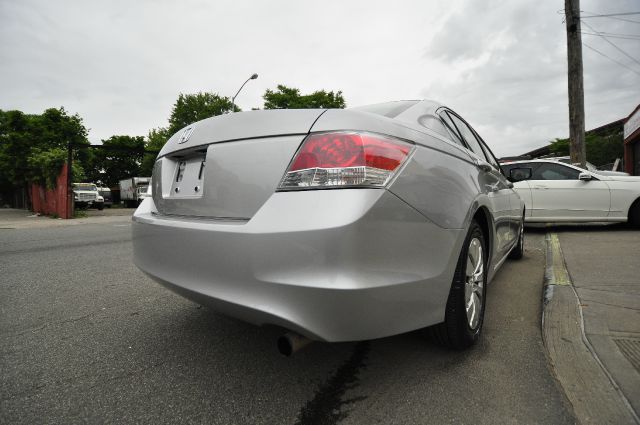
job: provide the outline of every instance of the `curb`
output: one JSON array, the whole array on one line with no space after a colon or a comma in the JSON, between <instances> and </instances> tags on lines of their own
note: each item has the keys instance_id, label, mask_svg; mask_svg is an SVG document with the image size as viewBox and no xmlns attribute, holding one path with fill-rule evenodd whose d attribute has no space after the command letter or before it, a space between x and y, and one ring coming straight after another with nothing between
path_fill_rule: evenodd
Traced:
<instances>
[{"instance_id":1,"label":"curb","mask_svg":"<svg viewBox=\"0 0 640 425\"><path fill-rule=\"evenodd\" d=\"M640 420L626 397L602 363L588 340L584 330L584 319L580 300L572 282L564 260L557 233L547 233L545 237L546 245L546 262L542 309L542 336L546 352L556 378L560 384L573 408L574 413L579 423L586 424L640 424Z\"/></svg>"}]
</instances>

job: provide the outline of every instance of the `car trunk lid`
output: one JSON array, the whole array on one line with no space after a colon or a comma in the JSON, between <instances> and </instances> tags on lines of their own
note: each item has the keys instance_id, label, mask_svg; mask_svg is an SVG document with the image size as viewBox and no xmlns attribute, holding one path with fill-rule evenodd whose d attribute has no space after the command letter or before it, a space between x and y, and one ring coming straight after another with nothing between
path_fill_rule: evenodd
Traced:
<instances>
[{"instance_id":1,"label":"car trunk lid","mask_svg":"<svg viewBox=\"0 0 640 425\"><path fill-rule=\"evenodd\" d=\"M154 168L153 179L153 198L159 213L169 215L236 220L249 220L275 191L293 156L315 121L325 110L282 110L256 111L223 115L198 122L179 131L170 139L162 150Z\"/></svg>"}]
</instances>

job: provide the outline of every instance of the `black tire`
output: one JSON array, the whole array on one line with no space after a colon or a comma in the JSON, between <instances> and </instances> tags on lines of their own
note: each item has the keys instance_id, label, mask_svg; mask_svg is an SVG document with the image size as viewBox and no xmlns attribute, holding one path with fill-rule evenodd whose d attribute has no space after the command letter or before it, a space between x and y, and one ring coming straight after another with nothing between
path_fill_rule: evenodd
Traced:
<instances>
[{"instance_id":1,"label":"black tire","mask_svg":"<svg viewBox=\"0 0 640 425\"><path fill-rule=\"evenodd\" d=\"M104 205L103 204L99 204L97 207L97 209L101 211L102 210L104 209Z\"/></svg>"},{"instance_id":2,"label":"black tire","mask_svg":"<svg viewBox=\"0 0 640 425\"><path fill-rule=\"evenodd\" d=\"M487 256L488 252L484 234L478 223L474 220L471 225L458 260L452 284L447 302L444 322L429 328L431 336L441 345L455 349L465 349L475 344L480 336L483 323L486 300L486 276ZM475 326L471 327L466 308L467 265L470 247L473 240L478 240L482 249L481 261L483 269L482 278L482 295L480 313Z\"/></svg>"},{"instance_id":3,"label":"black tire","mask_svg":"<svg viewBox=\"0 0 640 425\"><path fill-rule=\"evenodd\" d=\"M508 258L516 260L522 259L524 255L524 217L518 232L519 232L518 239L515 247L511 251Z\"/></svg>"},{"instance_id":4,"label":"black tire","mask_svg":"<svg viewBox=\"0 0 640 425\"><path fill-rule=\"evenodd\" d=\"M636 228L640 228L640 199L639 199L634 202L630 208L628 216L628 222L631 226Z\"/></svg>"}]
</instances>

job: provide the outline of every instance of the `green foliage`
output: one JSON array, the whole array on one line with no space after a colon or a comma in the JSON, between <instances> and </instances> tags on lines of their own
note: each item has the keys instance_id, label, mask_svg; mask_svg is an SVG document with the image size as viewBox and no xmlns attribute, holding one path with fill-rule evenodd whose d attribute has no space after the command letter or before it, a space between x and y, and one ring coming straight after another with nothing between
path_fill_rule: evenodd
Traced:
<instances>
[{"instance_id":1,"label":"green foliage","mask_svg":"<svg viewBox=\"0 0 640 425\"><path fill-rule=\"evenodd\" d=\"M624 158L624 144L623 133L621 130L620 132L603 136L591 135L587 135L585 141L588 161L598 166L614 162L618 158Z\"/></svg>"},{"instance_id":2,"label":"green foliage","mask_svg":"<svg viewBox=\"0 0 640 425\"><path fill-rule=\"evenodd\" d=\"M84 218L88 217L87 211L83 210L79 208L74 208L73 211L73 218Z\"/></svg>"},{"instance_id":3,"label":"green foliage","mask_svg":"<svg viewBox=\"0 0 640 425\"><path fill-rule=\"evenodd\" d=\"M160 127L160 128L151 129L148 134L145 146L145 149L154 153L145 153L141 164L140 171L142 176L151 176L157 155L171 135L168 129Z\"/></svg>"},{"instance_id":4,"label":"green foliage","mask_svg":"<svg viewBox=\"0 0 640 425\"><path fill-rule=\"evenodd\" d=\"M20 111L0 111L0 185L4 188L23 185L27 179L28 169L27 158L36 142L31 136L34 118L34 116L25 114Z\"/></svg>"},{"instance_id":5,"label":"green foliage","mask_svg":"<svg viewBox=\"0 0 640 425\"><path fill-rule=\"evenodd\" d=\"M20 187L31 181L40 182L50 187L52 183L52 174L59 173L61 165L66 159L66 150L69 143L77 147L88 145L87 130L84 126L82 120L77 114L71 116L62 108L56 109L52 108L46 110L40 115L31 115L18 111L0 111L0 184L3 188Z\"/></svg>"},{"instance_id":6,"label":"green foliage","mask_svg":"<svg viewBox=\"0 0 640 425\"><path fill-rule=\"evenodd\" d=\"M102 182L104 179L104 175L103 164L105 160L105 155L100 152L100 148L90 148L77 151L78 160L73 162L74 167L73 180L76 182L84 181L85 182ZM75 166L81 163L83 166L84 178L81 180L77 178L78 175L75 171Z\"/></svg>"},{"instance_id":7,"label":"green foliage","mask_svg":"<svg viewBox=\"0 0 640 425\"><path fill-rule=\"evenodd\" d=\"M87 175L84 168L79 161L72 161L72 180L75 182L79 182L94 181L92 180L88 180Z\"/></svg>"},{"instance_id":8,"label":"green foliage","mask_svg":"<svg viewBox=\"0 0 640 425\"><path fill-rule=\"evenodd\" d=\"M570 148L569 139L560 139L556 138L555 141L551 142L550 147L550 151L556 156L567 156L570 152Z\"/></svg>"},{"instance_id":9,"label":"green foliage","mask_svg":"<svg viewBox=\"0 0 640 425\"><path fill-rule=\"evenodd\" d=\"M200 92L195 94L184 94L180 93L176 102L173 107L169 121L169 134L173 134L182 128L190 124L210 117L220 115L232 111L232 106L234 111L241 111L237 106L233 107L231 100L227 97L222 97L215 93L205 92Z\"/></svg>"},{"instance_id":10,"label":"green foliage","mask_svg":"<svg viewBox=\"0 0 640 425\"><path fill-rule=\"evenodd\" d=\"M101 180L102 183L110 187L118 184L121 179L137 176L140 176L140 165L143 159L145 145L144 138L141 136L116 135L102 141L102 148L96 149L93 153L93 169L90 175L94 177L98 169L100 177L99 179L92 178L91 181Z\"/></svg>"},{"instance_id":11,"label":"green foliage","mask_svg":"<svg viewBox=\"0 0 640 425\"><path fill-rule=\"evenodd\" d=\"M265 109L295 109L318 108L345 108L346 104L341 91L335 92L327 92L324 90L316 91L307 95L301 95L299 89L295 88L290 88L283 85L278 85L276 91L267 89L263 96Z\"/></svg>"},{"instance_id":12,"label":"green foliage","mask_svg":"<svg viewBox=\"0 0 640 425\"><path fill-rule=\"evenodd\" d=\"M623 141L623 133L619 129L609 134L600 135L587 133L585 137L585 144L587 161L597 166L613 163L618 158L623 158L624 154ZM568 156L570 153L570 146L569 139L557 139L551 143L550 150L556 156Z\"/></svg>"},{"instance_id":13,"label":"green foliage","mask_svg":"<svg viewBox=\"0 0 640 425\"><path fill-rule=\"evenodd\" d=\"M27 177L29 181L43 185L50 189L54 188L56 184L56 180L63 166L67 159L67 150L60 148L53 148L46 150L42 150L38 148L34 148L27 157L28 169L28 175Z\"/></svg>"}]
</instances>

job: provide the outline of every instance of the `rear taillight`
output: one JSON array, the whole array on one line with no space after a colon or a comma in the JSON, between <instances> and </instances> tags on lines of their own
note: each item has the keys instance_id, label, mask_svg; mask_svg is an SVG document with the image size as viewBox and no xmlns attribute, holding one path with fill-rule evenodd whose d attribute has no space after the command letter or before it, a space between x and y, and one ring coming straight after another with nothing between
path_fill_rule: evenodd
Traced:
<instances>
[{"instance_id":1,"label":"rear taillight","mask_svg":"<svg viewBox=\"0 0 640 425\"><path fill-rule=\"evenodd\" d=\"M412 144L385 136L368 133L353 132L316 133L307 137L291 163L280 184L279 189L304 189L359 186L372 187L384 187L406 159L413 148Z\"/></svg>"}]
</instances>

